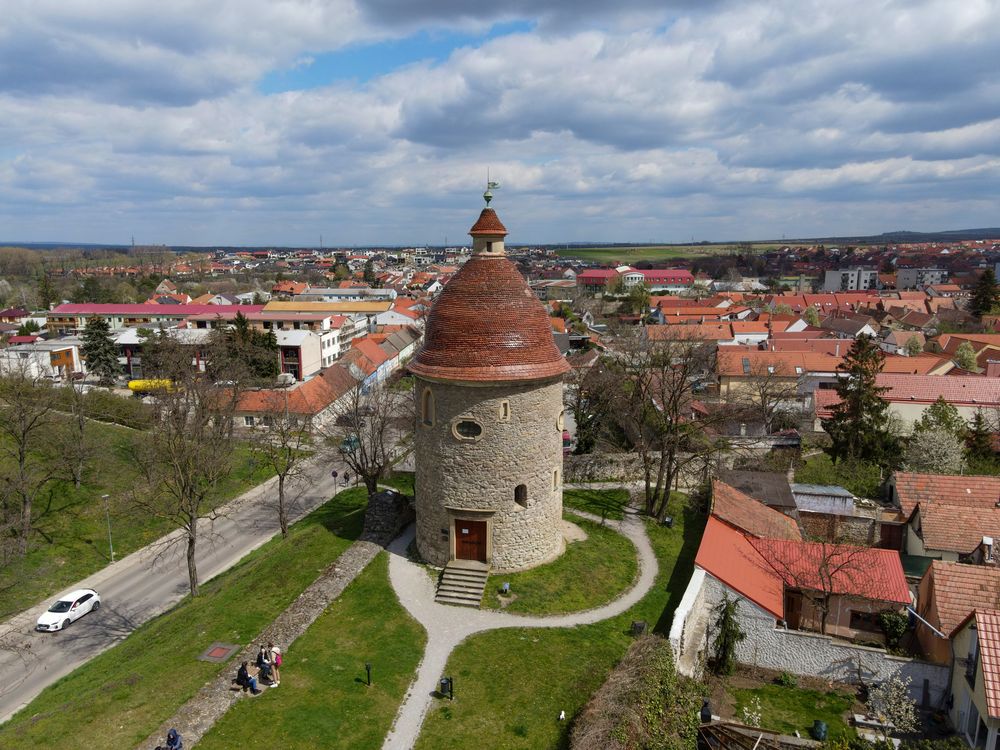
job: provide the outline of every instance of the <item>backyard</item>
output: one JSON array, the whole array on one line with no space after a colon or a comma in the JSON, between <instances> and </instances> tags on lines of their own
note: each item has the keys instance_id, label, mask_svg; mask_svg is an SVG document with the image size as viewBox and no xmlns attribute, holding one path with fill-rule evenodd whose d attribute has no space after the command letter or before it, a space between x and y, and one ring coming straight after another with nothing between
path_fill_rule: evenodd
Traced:
<instances>
[{"instance_id":1,"label":"backyard","mask_svg":"<svg viewBox=\"0 0 1000 750\"><path fill-rule=\"evenodd\" d=\"M150 543L172 529L163 522L128 508L127 492L136 485L137 474L130 458L130 445L137 435L136 431L115 425L93 422L87 428L95 449L80 487L76 488L71 481L57 479L47 484L36 502L34 520L37 530L26 558L14 559L0 569L0 619L8 617L52 595L110 563L108 528L110 522L115 555L118 559ZM234 453L232 470L214 492L213 505L221 504L268 478L271 472L253 461L246 446L240 445ZM102 497L109 494L107 512Z\"/></svg>"}]
</instances>

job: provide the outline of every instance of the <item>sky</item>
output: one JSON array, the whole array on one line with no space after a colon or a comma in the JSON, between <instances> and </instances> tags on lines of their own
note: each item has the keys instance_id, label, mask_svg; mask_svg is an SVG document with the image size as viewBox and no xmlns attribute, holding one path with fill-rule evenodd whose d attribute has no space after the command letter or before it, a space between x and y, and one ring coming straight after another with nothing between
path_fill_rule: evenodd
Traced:
<instances>
[{"instance_id":1,"label":"sky","mask_svg":"<svg viewBox=\"0 0 1000 750\"><path fill-rule=\"evenodd\" d=\"M510 231L509 243L726 241L1000 226L1000 0L507 0L500 2L457 0L3 0L0 21L0 240L154 244L318 246L462 244L480 209L487 175L501 183L493 204Z\"/></svg>"}]
</instances>

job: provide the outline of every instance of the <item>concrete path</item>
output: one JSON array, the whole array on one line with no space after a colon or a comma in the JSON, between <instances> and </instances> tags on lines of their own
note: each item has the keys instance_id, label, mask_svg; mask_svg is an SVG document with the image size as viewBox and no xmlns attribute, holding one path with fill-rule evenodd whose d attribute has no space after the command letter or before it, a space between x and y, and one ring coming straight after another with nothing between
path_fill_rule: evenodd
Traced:
<instances>
[{"instance_id":1,"label":"concrete path","mask_svg":"<svg viewBox=\"0 0 1000 750\"><path fill-rule=\"evenodd\" d=\"M409 750L414 745L445 669L448 658L453 649L472 634L494 629L516 627L561 628L595 623L623 613L642 599L654 584L658 569L658 564L641 519L628 513L623 521L606 523L628 538L636 546L639 563L639 576L632 588L616 600L595 609L564 615L541 617L522 616L496 611L468 609L434 603L434 584L424 568L408 560L405 552L416 534L412 526L390 545L389 575L392 585L401 603L426 629L428 638L426 649L415 678L398 712L393 726L384 741L383 750ZM575 514L599 522L600 518L584 512L571 510Z\"/></svg>"},{"instance_id":2,"label":"concrete path","mask_svg":"<svg viewBox=\"0 0 1000 750\"><path fill-rule=\"evenodd\" d=\"M33 630L37 617L55 600L55 596L0 625L0 639L17 646L18 651L0 651L0 722L6 721L49 685L127 637L136 628L174 605L189 593L183 544L173 546L166 554L157 556L166 542L180 535L175 531L150 546L130 554L81 581L64 587L67 592L76 588L95 588L102 596L102 609L80 619L65 631L41 634ZM217 521L202 521L197 563L202 583L235 565L241 559L279 533L276 508L276 479L271 478L221 507ZM344 465L332 465L325 457L308 461L302 478L290 492L289 520L294 523L335 495L335 482L329 474L334 467L343 475Z\"/></svg>"}]
</instances>

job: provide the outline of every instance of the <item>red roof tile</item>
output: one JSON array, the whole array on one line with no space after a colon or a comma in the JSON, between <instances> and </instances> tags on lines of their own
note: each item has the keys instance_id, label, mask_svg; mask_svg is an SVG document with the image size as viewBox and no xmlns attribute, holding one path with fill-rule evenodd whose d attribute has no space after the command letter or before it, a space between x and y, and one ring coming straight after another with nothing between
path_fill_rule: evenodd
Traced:
<instances>
[{"instance_id":1,"label":"red roof tile","mask_svg":"<svg viewBox=\"0 0 1000 750\"><path fill-rule=\"evenodd\" d=\"M978 644L984 680L984 687L988 711L991 717L1000 719L1000 611L985 609L976 609L975 617L978 634Z\"/></svg>"},{"instance_id":2,"label":"red roof tile","mask_svg":"<svg viewBox=\"0 0 1000 750\"><path fill-rule=\"evenodd\" d=\"M738 592L779 619L783 618L783 585L781 579L764 563L755 549L744 534L711 515L706 525L696 558L694 563L729 587Z\"/></svg>"},{"instance_id":3,"label":"red roof tile","mask_svg":"<svg viewBox=\"0 0 1000 750\"><path fill-rule=\"evenodd\" d=\"M410 371L419 376L438 379L477 382L535 380L559 376L571 369L555 344L546 309L532 292L514 264L506 256L475 253L445 286L428 316L424 344L409 365Z\"/></svg>"},{"instance_id":4,"label":"red roof tile","mask_svg":"<svg viewBox=\"0 0 1000 750\"><path fill-rule=\"evenodd\" d=\"M499 219L494 209L484 207L478 219L469 231L469 234L473 236L482 235L506 235L507 231L505 227Z\"/></svg>"},{"instance_id":5,"label":"red roof tile","mask_svg":"<svg viewBox=\"0 0 1000 750\"><path fill-rule=\"evenodd\" d=\"M801 532L793 519L780 512L773 509L728 484L715 479L712 483L712 515L737 528L756 536L792 540L802 540Z\"/></svg>"},{"instance_id":6,"label":"red roof tile","mask_svg":"<svg viewBox=\"0 0 1000 750\"><path fill-rule=\"evenodd\" d=\"M921 614L943 633L950 633L969 616L976 607L1000 609L1000 569L982 565L971 565L947 561L934 560L923 576L930 579L930 601L926 608L921 601Z\"/></svg>"},{"instance_id":7,"label":"red roof tile","mask_svg":"<svg viewBox=\"0 0 1000 750\"><path fill-rule=\"evenodd\" d=\"M924 474L905 472L895 472L893 483L903 514L908 518L919 508L921 532L925 546L931 550L945 550L968 555L978 547L984 535L1000 540L1000 509L997 504L1000 493L1000 477L992 476Z\"/></svg>"}]
</instances>

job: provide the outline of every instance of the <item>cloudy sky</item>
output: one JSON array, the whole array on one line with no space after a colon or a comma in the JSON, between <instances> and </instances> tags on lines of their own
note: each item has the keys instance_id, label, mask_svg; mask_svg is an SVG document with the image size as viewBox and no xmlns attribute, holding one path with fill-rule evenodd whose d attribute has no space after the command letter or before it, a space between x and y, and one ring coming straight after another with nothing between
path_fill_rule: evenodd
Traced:
<instances>
[{"instance_id":1,"label":"cloudy sky","mask_svg":"<svg viewBox=\"0 0 1000 750\"><path fill-rule=\"evenodd\" d=\"M292 245L408 243L460 243L479 210L487 169L503 183L495 204L516 242L731 240L1000 226L1000 0L574 0L146 0L3 0L0 21L0 240L126 243L133 233L138 243Z\"/></svg>"}]
</instances>

